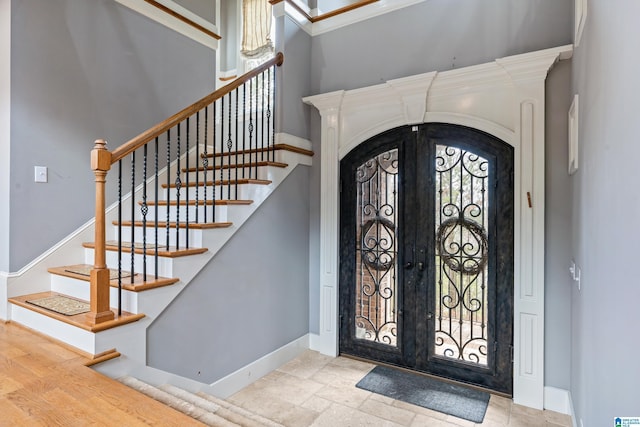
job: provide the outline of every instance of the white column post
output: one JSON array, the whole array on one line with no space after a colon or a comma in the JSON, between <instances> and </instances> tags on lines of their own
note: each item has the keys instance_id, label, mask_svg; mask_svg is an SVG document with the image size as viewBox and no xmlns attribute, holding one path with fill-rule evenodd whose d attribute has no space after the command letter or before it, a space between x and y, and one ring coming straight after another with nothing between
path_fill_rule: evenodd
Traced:
<instances>
[{"instance_id":1,"label":"white column post","mask_svg":"<svg viewBox=\"0 0 640 427\"><path fill-rule=\"evenodd\" d=\"M544 299L545 283L544 279L545 177L545 81L549 70L559 60L571 57L572 49L564 47L495 60L509 75L515 87L516 111L515 131L520 140L515 160L516 175L514 204L516 217L514 291L514 403L543 410L544 403Z\"/></svg>"},{"instance_id":2,"label":"white column post","mask_svg":"<svg viewBox=\"0 0 640 427\"><path fill-rule=\"evenodd\" d=\"M315 349L326 355L334 356L338 355L338 271L339 217L339 161L340 109L344 91L339 91L312 98L305 98L304 101L315 106L320 111L322 128L321 139L321 201L320 205L321 213L320 236L320 276L319 280L320 292L320 325L318 345Z\"/></svg>"}]
</instances>

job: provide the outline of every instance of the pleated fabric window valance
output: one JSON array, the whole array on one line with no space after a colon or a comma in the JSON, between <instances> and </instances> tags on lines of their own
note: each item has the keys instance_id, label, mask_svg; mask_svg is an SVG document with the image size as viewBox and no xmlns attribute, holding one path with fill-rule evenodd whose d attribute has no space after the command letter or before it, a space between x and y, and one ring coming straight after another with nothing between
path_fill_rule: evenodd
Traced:
<instances>
[{"instance_id":1,"label":"pleated fabric window valance","mask_svg":"<svg viewBox=\"0 0 640 427\"><path fill-rule=\"evenodd\" d=\"M272 7L268 0L243 0L243 5L242 9L243 17L243 32L241 50L241 54L246 57L253 58L267 54L273 53L273 43L271 39L272 13Z\"/></svg>"}]
</instances>

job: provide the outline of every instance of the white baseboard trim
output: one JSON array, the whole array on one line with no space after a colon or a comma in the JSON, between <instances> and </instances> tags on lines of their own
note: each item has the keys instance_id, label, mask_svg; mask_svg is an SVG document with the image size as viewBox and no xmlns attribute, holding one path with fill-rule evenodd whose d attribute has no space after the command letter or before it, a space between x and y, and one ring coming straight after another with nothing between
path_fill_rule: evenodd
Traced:
<instances>
[{"instance_id":1,"label":"white baseboard trim","mask_svg":"<svg viewBox=\"0 0 640 427\"><path fill-rule=\"evenodd\" d=\"M311 333L309 335L308 333L309 341L309 349L319 352L321 347L320 334Z\"/></svg>"},{"instance_id":2,"label":"white baseboard trim","mask_svg":"<svg viewBox=\"0 0 640 427\"><path fill-rule=\"evenodd\" d=\"M282 2L274 6L274 16L279 17L285 15L289 16L300 28L312 36L319 35L328 32L387 13L416 4L426 1L427 0L381 0L376 2L327 19L312 23L294 7L287 2ZM318 16L318 9L309 9L307 5L293 0L306 13L311 16Z\"/></svg>"},{"instance_id":3,"label":"white baseboard trim","mask_svg":"<svg viewBox=\"0 0 640 427\"><path fill-rule=\"evenodd\" d=\"M8 273L0 270L0 320L5 321L10 320L9 315L10 310L9 308L9 304L7 300L8 277Z\"/></svg>"},{"instance_id":4,"label":"white baseboard trim","mask_svg":"<svg viewBox=\"0 0 640 427\"><path fill-rule=\"evenodd\" d=\"M572 419L572 426L574 427L578 427L578 420L575 413L572 397L570 392L568 392L569 405L570 411L570 415Z\"/></svg>"},{"instance_id":5,"label":"white baseboard trim","mask_svg":"<svg viewBox=\"0 0 640 427\"><path fill-rule=\"evenodd\" d=\"M295 358L308 349L309 335L304 335L217 381L211 384L207 384L175 374L145 365L141 365L139 361L133 360L125 355L95 366L95 370L112 378L119 378L123 376L130 376L157 387L163 384L169 384L194 393L201 391L220 398L225 399Z\"/></svg>"},{"instance_id":6,"label":"white baseboard trim","mask_svg":"<svg viewBox=\"0 0 640 427\"><path fill-rule=\"evenodd\" d=\"M115 0L119 3L141 14L146 17L179 33L213 50L217 50L219 46L219 41L206 34L177 18L142 0ZM214 33L218 33L217 27L212 23L202 18L171 0L158 0L158 3L181 15L204 28Z\"/></svg>"},{"instance_id":7,"label":"white baseboard trim","mask_svg":"<svg viewBox=\"0 0 640 427\"><path fill-rule=\"evenodd\" d=\"M544 409L569 415L573 415L571 405L570 398L570 394L568 390L561 389L554 387L548 386L544 386Z\"/></svg>"},{"instance_id":8,"label":"white baseboard trim","mask_svg":"<svg viewBox=\"0 0 640 427\"><path fill-rule=\"evenodd\" d=\"M209 385L208 392L222 398L226 398L290 361L309 348L309 335L307 334L287 344L221 379Z\"/></svg>"}]
</instances>

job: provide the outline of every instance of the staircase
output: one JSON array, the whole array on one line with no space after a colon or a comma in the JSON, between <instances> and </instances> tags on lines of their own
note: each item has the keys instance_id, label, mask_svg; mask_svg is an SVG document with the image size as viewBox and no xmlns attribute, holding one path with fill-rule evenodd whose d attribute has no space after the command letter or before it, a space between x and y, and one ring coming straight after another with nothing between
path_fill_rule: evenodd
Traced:
<instances>
[{"instance_id":1,"label":"staircase","mask_svg":"<svg viewBox=\"0 0 640 427\"><path fill-rule=\"evenodd\" d=\"M146 329L259 207L297 165L310 165L312 153L308 141L274 132L273 111L275 69L283 60L280 53L274 60L243 76L227 87L217 91L111 152L107 151L105 141L97 141L92 154L92 167L96 175L96 220L84 226L31 265L27 272L9 283L6 319L19 323L69 345L96 363L123 355L132 363L143 367L146 363ZM40 306L38 300L51 297L80 309L78 314L62 314ZM104 205L105 183L117 174L117 201L107 209ZM130 183L122 174L131 174Z\"/></svg>"},{"instance_id":2,"label":"staircase","mask_svg":"<svg viewBox=\"0 0 640 427\"><path fill-rule=\"evenodd\" d=\"M118 380L124 384L140 392L209 426L229 427L233 426L254 427L283 427L283 425L251 412L226 401L201 392L195 394L180 388L167 384L156 387L130 376L125 376Z\"/></svg>"},{"instance_id":3,"label":"staircase","mask_svg":"<svg viewBox=\"0 0 640 427\"><path fill-rule=\"evenodd\" d=\"M110 299L115 320L92 325L83 314L67 316L39 307L27 301L60 294L83 302L90 301L90 274L94 261L95 242L82 242L83 252L80 257L69 258L67 264L48 267L47 288L9 298L11 320L22 324L73 346L92 358L102 358L107 354L114 354L116 349L143 363L146 355L130 345L136 341L144 342L144 330L164 309L236 231L298 164L309 165L312 153L305 149L286 144L275 144L277 163L259 166L259 174L269 179L233 181L243 198L239 200L215 200L216 222L197 223L180 222L180 230L188 229L189 248L185 248L187 233L176 234L176 221L170 222L169 232L170 246L159 246L157 251L159 276L155 277L152 259L155 255L155 232L145 234L145 227L140 219L119 221L115 219L110 221L110 234L115 238L106 242L106 259L112 277L110 281ZM190 217L195 219L195 210L199 209L202 218L204 209L214 207L210 200L206 205L195 207L195 191L187 192L178 205L170 194L176 190L165 185L163 199L148 201L149 206L158 205L160 217L185 218L187 209L192 210ZM129 260L133 246L134 274L122 269L121 294L119 295L118 264ZM158 241L166 241L166 221L158 221ZM218 180L203 182L201 190L213 193L213 184L220 185ZM127 325L127 330L120 333L104 334L111 329ZM146 227L148 232L150 224L155 224L155 218L149 218ZM197 173L184 169L182 176ZM118 256L118 244L121 245L122 256ZM121 242L116 238L120 232L122 236ZM146 280L143 273L147 269ZM143 255L145 244L147 249Z\"/></svg>"}]
</instances>

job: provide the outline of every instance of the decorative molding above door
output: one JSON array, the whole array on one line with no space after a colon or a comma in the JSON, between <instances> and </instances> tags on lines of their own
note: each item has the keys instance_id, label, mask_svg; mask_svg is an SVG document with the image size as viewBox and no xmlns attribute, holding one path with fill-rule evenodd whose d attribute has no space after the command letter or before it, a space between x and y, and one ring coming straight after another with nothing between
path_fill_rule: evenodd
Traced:
<instances>
[{"instance_id":1,"label":"decorative molding above door","mask_svg":"<svg viewBox=\"0 0 640 427\"><path fill-rule=\"evenodd\" d=\"M471 127L493 135L514 147L515 277L514 302L514 402L538 409L543 409L544 391L544 246L545 178L544 174L545 82L548 71L558 60L569 59L574 51L571 45L558 47L499 59L489 63L443 72L433 72L389 81L382 84L354 90L333 92L304 98L304 102L317 107L321 117L321 175L320 298L320 332L315 349L325 354L336 355L338 351L338 275L339 209L338 204L339 161L352 149L373 136L400 126L431 122L451 123Z\"/></svg>"}]
</instances>

